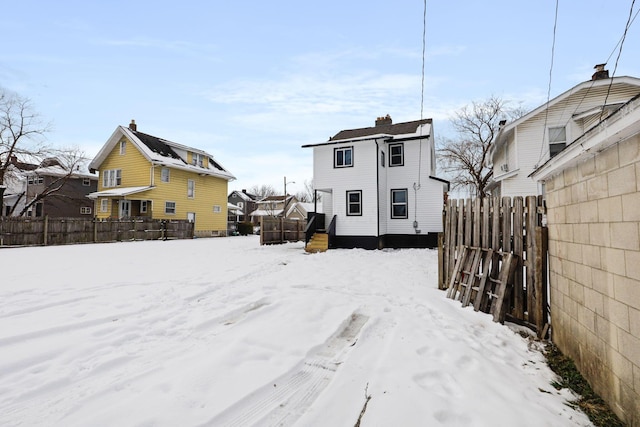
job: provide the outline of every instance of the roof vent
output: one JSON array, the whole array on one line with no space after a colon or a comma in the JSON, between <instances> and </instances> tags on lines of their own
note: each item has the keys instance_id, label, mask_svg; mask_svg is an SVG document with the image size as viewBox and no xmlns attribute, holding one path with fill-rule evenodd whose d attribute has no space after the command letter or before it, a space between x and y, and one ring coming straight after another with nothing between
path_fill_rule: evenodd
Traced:
<instances>
[{"instance_id":1,"label":"roof vent","mask_svg":"<svg viewBox=\"0 0 640 427\"><path fill-rule=\"evenodd\" d=\"M392 119L388 113L386 116L382 117L377 117L376 121L375 122L375 126L391 125L392 123Z\"/></svg>"},{"instance_id":2,"label":"roof vent","mask_svg":"<svg viewBox=\"0 0 640 427\"><path fill-rule=\"evenodd\" d=\"M605 69L606 63L604 64L598 64L593 68L596 70L592 76L592 81L594 80L607 79L609 78L609 71Z\"/></svg>"},{"instance_id":3,"label":"roof vent","mask_svg":"<svg viewBox=\"0 0 640 427\"><path fill-rule=\"evenodd\" d=\"M137 131L137 126L135 122L136 121L132 119L130 124L129 125L129 129L135 132Z\"/></svg>"}]
</instances>

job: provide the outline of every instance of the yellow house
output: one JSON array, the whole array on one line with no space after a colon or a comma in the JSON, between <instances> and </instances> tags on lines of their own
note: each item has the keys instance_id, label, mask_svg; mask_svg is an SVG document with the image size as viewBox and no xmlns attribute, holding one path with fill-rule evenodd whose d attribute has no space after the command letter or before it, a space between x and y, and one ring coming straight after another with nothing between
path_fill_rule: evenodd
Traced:
<instances>
[{"instance_id":1,"label":"yellow house","mask_svg":"<svg viewBox=\"0 0 640 427\"><path fill-rule=\"evenodd\" d=\"M99 171L98 191L87 196L95 200L95 212L98 219L114 218L147 217L158 219L178 219L194 221L195 236L226 236L227 224L227 196L228 182L236 178L206 152L139 132L133 119L128 127L118 126L89 166L92 172Z\"/></svg>"}]
</instances>

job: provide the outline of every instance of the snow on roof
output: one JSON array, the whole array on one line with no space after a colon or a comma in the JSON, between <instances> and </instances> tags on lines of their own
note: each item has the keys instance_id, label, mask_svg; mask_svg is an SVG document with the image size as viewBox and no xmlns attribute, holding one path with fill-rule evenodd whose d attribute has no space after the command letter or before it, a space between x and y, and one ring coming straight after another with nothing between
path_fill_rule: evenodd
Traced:
<instances>
[{"instance_id":1,"label":"snow on roof","mask_svg":"<svg viewBox=\"0 0 640 427\"><path fill-rule=\"evenodd\" d=\"M95 199L99 197L120 197L129 195L153 189L153 186L140 186L138 187L133 187L113 188L108 190L104 190L99 192L94 192L87 195L90 199Z\"/></svg>"},{"instance_id":2,"label":"snow on roof","mask_svg":"<svg viewBox=\"0 0 640 427\"><path fill-rule=\"evenodd\" d=\"M255 210L248 215L251 216L277 216L281 215L283 211L282 209L276 210L255 209L257 210Z\"/></svg>"},{"instance_id":3,"label":"snow on roof","mask_svg":"<svg viewBox=\"0 0 640 427\"><path fill-rule=\"evenodd\" d=\"M153 164L185 170L200 174L219 177L229 181L237 179L228 171L210 154L202 150L180 144L157 137L136 131L124 126L118 126L107 142L89 165L90 170L97 170L102 163L120 140L123 135ZM187 152L195 153L207 158L206 166L202 166L195 164L191 164L186 162Z\"/></svg>"}]
</instances>

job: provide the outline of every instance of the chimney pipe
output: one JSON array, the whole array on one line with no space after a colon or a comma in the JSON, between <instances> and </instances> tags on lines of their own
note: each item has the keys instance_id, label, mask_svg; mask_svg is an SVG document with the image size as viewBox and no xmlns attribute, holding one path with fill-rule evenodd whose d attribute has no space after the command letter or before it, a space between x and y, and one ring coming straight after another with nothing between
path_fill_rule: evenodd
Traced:
<instances>
[{"instance_id":1,"label":"chimney pipe","mask_svg":"<svg viewBox=\"0 0 640 427\"><path fill-rule=\"evenodd\" d=\"M385 115L387 116L381 117L377 117L375 122L375 126L391 125L392 124L392 120L389 114Z\"/></svg>"},{"instance_id":2,"label":"chimney pipe","mask_svg":"<svg viewBox=\"0 0 640 427\"><path fill-rule=\"evenodd\" d=\"M603 79L608 79L609 77L609 71L605 69L606 63L604 64L598 64L593 68L596 70L592 76L592 81Z\"/></svg>"},{"instance_id":3,"label":"chimney pipe","mask_svg":"<svg viewBox=\"0 0 640 427\"><path fill-rule=\"evenodd\" d=\"M137 132L137 126L135 122L136 121L132 119L130 124L129 125L129 129L135 132L136 130Z\"/></svg>"}]
</instances>

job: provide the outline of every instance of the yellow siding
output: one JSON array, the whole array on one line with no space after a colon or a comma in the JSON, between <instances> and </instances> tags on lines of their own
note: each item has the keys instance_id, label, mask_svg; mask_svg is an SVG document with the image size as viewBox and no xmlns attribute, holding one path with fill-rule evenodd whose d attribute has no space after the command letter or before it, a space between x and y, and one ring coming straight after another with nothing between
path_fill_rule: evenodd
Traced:
<instances>
[{"instance_id":1,"label":"yellow siding","mask_svg":"<svg viewBox=\"0 0 640 427\"><path fill-rule=\"evenodd\" d=\"M201 176L196 173L170 168L170 182L162 182L160 178L162 168L158 167L155 170L155 180L156 186L150 193L149 199L153 200L152 207L152 214L154 218L169 219L186 219L188 211L196 214L195 230L202 232L212 231L216 232L225 231L227 226L227 191L228 183L225 179L209 176ZM195 181L195 193L194 198L187 197L187 182L190 178ZM165 214L165 201L176 202L176 214ZM214 213L214 205L220 206L220 213Z\"/></svg>"},{"instance_id":2,"label":"yellow siding","mask_svg":"<svg viewBox=\"0 0 640 427\"><path fill-rule=\"evenodd\" d=\"M125 155L120 155L120 147L117 143L111 152L100 166L100 179L98 185L98 192L107 189L102 186L102 170L118 169L122 169L122 180L121 187L125 187L144 186L151 185L150 178L150 172L151 164L136 148L133 144L128 141L127 142Z\"/></svg>"},{"instance_id":3,"label":"yellow siding","mask_svg":"<svg viewBox=\"0 0 640 427\"><path fill-rule=\"evenodd\" d=\"M169 168L170 172L169 182L162 182L161 177L162 166L153 166L136 148L131 142L127 141L125 154L120 154L120 144L117 143L100 167L100 178L97 191L109 190L102 186L102 171L113 169L121 169L121 175L122 179L120 187L133 187L154 185L154 189L126 196L130 200L147 200L151 202L149 208L152 218L163 219L187 219L189 211L195 213L195 230L198 235L206 236L214 234L225 234L227 227L227 192L228 184L227 180L210 176L201 176L196 173L173 168ZM96 217L100 219L118 216L118 198L114 198L108 202L109 208L107 212L101 212L101 198L97 198L95 205ZM165 214L165 204L168 200L176 203L176 214ZM190 178L195 182L194 198L187 197L187 182ZM214 205L220 206L220 212L214 212ZM193 153L188 151L188 161L191 161Z\"/></svg>"}]
</instances>

